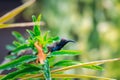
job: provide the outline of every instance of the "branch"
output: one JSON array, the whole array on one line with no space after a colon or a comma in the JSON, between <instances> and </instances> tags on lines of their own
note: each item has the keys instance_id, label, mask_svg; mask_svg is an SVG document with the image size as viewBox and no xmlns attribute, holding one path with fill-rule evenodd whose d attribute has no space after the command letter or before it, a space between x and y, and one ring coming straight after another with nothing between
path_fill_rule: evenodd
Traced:
<instances>
[{"instance_id":1,"label":"branch","mask_svg":"<svg viewBox=\"0 0 120 80\"><path fill-rule=\"evenodd\" d=\"M0 28L8 28L21 27L29 27L34 25L34 22L23 22L25 23L20 23L8 24L0 24ZM42 26L46 24L44 22L40 22L40 26L41 24Z\"/></svg>"},{"instance_id":2,"label":"branch","mask_svg":"<svg viewBox=\"0 0 120 80\"><path fill-rule=\"evenodd\" d=\"M34 0L28 0L27 2L20 6L7 13L1 17L0 18L0 23L5 23L6 22L17 15L21 12L26 8L28 7L36 1Z\"/></svg>"}]
</instances>

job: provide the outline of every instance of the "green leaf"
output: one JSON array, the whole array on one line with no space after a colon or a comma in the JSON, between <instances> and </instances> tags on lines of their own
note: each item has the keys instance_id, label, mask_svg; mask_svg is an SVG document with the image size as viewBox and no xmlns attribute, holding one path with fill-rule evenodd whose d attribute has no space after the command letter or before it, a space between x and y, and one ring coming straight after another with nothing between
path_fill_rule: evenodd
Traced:
<instances>
[{"instance_id":1,"label":"green leaf","mask_svg":"<svg viewBox=\"0 0 120 80\"><path fill-rule=\"evenodd\" d=\"M56 57L50 57L49 59L48 57L49 65L52 66L56 63L54 62Z\"/></svg>"},{"instance_id":2,"label":"green leaf","mask_svg":"<svg viewBox=\"0 0 120 80\"><path fill-rule=\"evenodd\" d=\"M92 69L97 70L103 70L103 67L95 65L92 65L88 66L84 66L84 68Z\"/></svg>"},{"instance_id":3,"label":"green leaf","mask_svg":"<svg viewBox=\"0 0 120 80\"><path fill-rule=\"evenodd\" d=\"M67 60L63 60L61 61L60 61L54 64L53 66L69 66L74 65L79 63L77 61Z\"/></svg>"},{"instance_id":4,"label":"green leaf","mask_svg":"<svg viewBox=\"0 0 120 80\"><path fill-rule=\"evenodd\" d=\"M32 17L33 21L35 24L33 28L33 29L35 36L40 36L40 32L41 34L40 29L40 21L39 21L41 17L42 16L38 16L38 19L35 19L37 18L33 15Z\"/></svg>"},{"instance_id":5,"label":"green leaf","mask_svg":"<svg viewBox=\"0 0 120 80\"><path fill-rule=\"evenodd\" d=\"M9 55L4 58L12 60L17 58L17 56L15 55Z\"/></svg>"},{"instance_id":6,"label":"green leaf","mask_svg":"<svg viewBox=\"0 0 120 80\"><path fill-rule=\"evenodd\" d=\"M49 33L51 31L47 31L43 37L44 41L46 41Z\"/></svg>"},{"instance_id":7,"label":"green leaf","mask_svg":"<svg viewBox=\"0 0 120 80\"><path fill-rule=\"evenodd\" d=\"M57 36L55 37L53 37L52 40L56 41L61 39Z\"/></svg>"},{"instance_id":8,"label":"green leaf","mask_svg":"<svg viewBox=\"0 0 120 80\"><path fill-rule=\"evenodd\" d=\"M26 49L30 47L28 44L23 44L19 46L12 51L12 52L16 53L20 51L21 50Z\"/></svg>"},{"instance_id":9,"label":"green leaf","mask_svg":"<svg viewBox=\"0 0 120 80\"><path fill-rule=\"evenodd\" d=\"M40 33L40 27L38 26L34 26L33 31L34 29L35 36L40 36L41 31Z\"/></svg>"},{"instance_id":10,"label":"green leaf","mask_svg":"<svg viewBox=\"0 0 120 80\"><path fill-rule=\"evenodd\" d=\"M27 29L26 31L28 32L31 38L34 38L35 36L34 32L30 30Z\"/></svg>"},{"instance_id":11,"label":"green leaf","mask_svg":"<svg viewBox=\"0 0 120 80\"><path fill-rule=\"evenodd\" d=\"M14 72L12 72L2 78L1 80L5 80L12 79L12 80L16 79L21 76L27 74L35 72L40 70L40 68L32 65L30 65L22 69L18 70Z\"/></svg>"},{"instance_id":12,"label":"green leaf","mask_svg":"<svg viewBox=\"0 0 120 80\"><path fill-rule=\"evenodd\" d=\"M16 41L13 41L13 45L17 46L16 47L21 45L22 44Z\"/></svg>"},{"instance_id":13,"label":"green leaf","mask_svg":"<svg viewBox=\"0 0 120 80\"><path fill-rule=\"evenodd\" d=\"M34 24L35 22L33 29L33 31L29 30L26 31L30 34L30 35L33 39L35 36L40 36L41 32L40 29L40 25L41 15L37 16L39 17L37 19L36 16L33 15L32 17Z\"/></svg>"},{"instance_id":14,"label":"green leaf","mask_svg":"<svg viewBox=\"0 0 120 80\"><path fill-rule=\"evenodd\" d=\"M44 53L47 53L48 51L48 50L47 46L44 46L43 49Z\"/></svg>"},{"instance_id":15,"label":"green leaf","mask_svg":"<svg viewBox=\"0 0 120 80\"><path fill-rule=\"evenodd\" d=\"M37 20L35 15L32 15L32 18L33 22L36 22Z\"/></svg>"},{"instance_id":16,"label":"green leaf","mask_svg":"<svg viewBox=\"0 0 120 80\"><path fill-rule=\"evenodd\" d=\"M81 51L69 50L61 50L59 51L55 51L50 54L50 56L73 56L78 55L82 52Z\"/></svg>"},{"instance_id":17,"label":"green leaf","mask_svg":"<svg viewBox=\"0 0 120 80\"><path fill-rule=\"evenodd\" d=\"M32 64L26 63L21 65L15 68L20 69L21 69L31 66L37 67L41 69L42 69L42 65L44 64Z\"/></svg>"},{"instance_id":18,"label":"green leaf","mask_svg":"<svg viewBox=\"0 0 120 80\"><path fill-rule=\"evenodd\" d=\"M7 45L6 48L7 49L11 51L15 49L16 47L12 45Z\"/></svg>"},{"instance_id":19,"label":"green leaf","mask_svg":"<svg viewBox=\"0 0 120 80\"><path fill-rule=\"evenodd\" d=\"M25 40L23 36L18 32L17 31L13 31L12 34L18 41L23 43L24 41L25 43Z\"/></svg>"},{"instance_id":20,"label":"green leaf","mask_svg":"<svg viewBox=\"0 0 120 80\"><path fill-rule=\"evenodd\" d=\"M12 60L12 61L2 65L0 65L0 70L2 70L14 68L24 63L29 63L27 62L34 61L36 58L36 56L32 55L24 55L26 56L21 56L21 57L15 60Z\"/></svg>"},{"instance_id":21,"label":"green leaf","mask_svg":"<svg viewBox=\"0 0 120 80\"><path fill-rule=\"evenodd\" d=\"M37 21L40 22L41 20L41 16L43 15L39 14L38 18L37 16Z\"/></svg>"},{"instance_id":22,"label":"green leaf","mask_svg":"<svg viewBox=\"0 0 120 80\"><path fill-rule=\"evenodd\" d=\"M61 39L57 36L55 37L53 37L48 39L48 43L52 43L52 42L60 40Z\"/></svg>"}]
</instances>

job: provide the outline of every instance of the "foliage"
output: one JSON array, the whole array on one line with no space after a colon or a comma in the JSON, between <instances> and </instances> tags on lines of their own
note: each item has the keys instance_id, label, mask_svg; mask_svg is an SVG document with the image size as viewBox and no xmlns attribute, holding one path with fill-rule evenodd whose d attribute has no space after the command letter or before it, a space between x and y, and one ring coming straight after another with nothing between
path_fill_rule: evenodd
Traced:
<instances>
[{"instance_id":1,"label":"foliage","mask_svg":"<svg viewBox=\"0 0 120 80\"><path fill-rule=\"evenodd\" d=\"M66 44L69 42L73 42L74 41L59 38L58 36L54 37L48 37L49 33L49 31L42 35L40 28L40 24L41 16L40 14L37 19L35 16L32 16L34 24L33 30L26 30L30 36L26 39L18 32L14 31L12 33L13 35L16 39L16 41L13 41L12 45L8 45L7 48L8 49L11 51L9 56L5 57L11 60L11 61L5 64L1 65L0 66L0 70L8 70L14 68L18 69L17 70L8 74L4 76L2 76L1 80L5 80L9 79L13 80L14 79L19 79L19 78L23 80L29 79L33 79L35 78L40 79L44 78L47 80L51 80L51 76L53 78L88 78L88 79L92 78L106 80L110 80L110 78L99 77L93 76L84 75L72 74L65 74L61 73L60 75L60 72L68 70L82 67L83 68L87 68L97 70L102 70L104 69L100 66L99 65L104 63L109 62L120 60L119 58L113 59L103 60L90 62L86 63L82 63L77 61L69 60L62 60L57 62L53 62L57 57L68 56L75 56L81 54L79 53L83 53L81 51L67 50L61 50L64 46ZM0 22L3 23L15 16L19 13L24 9L33 3L32 0L31 1L20 8L18 8L7 14L7 19L6 16L4 16L0 19ZM3 27L0 27L1 28L6 28L6 26L17 26L13 24L0 24ZM14 15L12 14L14 11L14 14L16 10L18 12ZM38 43L37 46L35 45L36 41ZM56 72L58 72L57 74L53 74ZM41 53L43 55L38 55ZM27 52L32 51L29 53ZM44 61L43 62L43 63L40 62ZM66 30L65 28L64 30ZM50 64L51 63L53 64Z\"/></svg>"},{"instance_id":2,"label":"foliage","mask_svg":"<svg viewBox=\"0 0 120 80\"><path fill-rule=\"evenodd\" d=\"M34 43L37 42L41 45L42 45L42 48L45 55L46 53L46 60L44 60L44 64L42 64L43 66L43 71L45 75L46 80L47 80L51 79L50 72L49 60L47 60L51 57L53 57L57 55L67 56L72 55L77 55L81 52L77 51L67 50L62 50L58 51L57 48L54 52L50 52L47 47L54 42L55 43L56 41L60 41L61 40L57 37L48 37L48 32L45 33L45 35L41 35L40 25L39 24L41 17L41 15L39 15L37 19L34 15L33 17L32 15L33 21L35 24L33 28L33 30L27 30L28 34L29 32L30 37L27 38L29 39L25 39L20 33L15 31L11 33L13 34L12 35L16 38L17 41L13 41L13 44L8 46L7 47L7 48L12 51L11 52L9 56L12 55L10 56L15 56L15 59L14 59L6 64L1 65L0 68L2 70L16 68L18 69L20 65L31 63L31 62L35 63L35 60L40 56L37 56L39 51L35 46ZM11 79L15 79L13 78L16 77L19 72L20 76L22 74L27 74L28 71L29 73L29 69L26 73L26 69L30 67L28 66L24 67L24 69L20 70L18 70L9 74L2 78L2 80L9 79L7 78ZM32 53L30 54L25 54L25 52L21 52L24 50L25 51L29 50L30 48L32 51ZM9 58L11 59L11 57L6 57ZM40 69L38 70L37 71L38 71L42 70ZM62 47L64 46L63 44ZM32 69L34 70L34 68ZM36 71L36 67L35 69ZM20 55L22 56L19 56Z\"/></svg>"},{"instance_id":3,"label":"foliage","mask_svg":"<svg viewBox=\"0 0 120 80\"><path fill-rule=\"evenodd\" d=\"M15 31L13 32L12 33L14 37L15 35L16 41L13 41L13 44L6 47L12 52L10 54L7 58L11 59L12 61L9 62L0 66L0 69L3 70L15 68L17 69L16 71L12 72L1 78L1 80L12 79L22 78L21 77L21 76L24 77L23 74L26 75L31 74L35 75L36 73L42 73L43 71L44 77L47 80L51 80L51 70L55 71L57 71L53 69L57 69L56 68L59 70L58 68L63 67L63 68L68 66L68 67L72 66L71 67L79 64L79 66L85 63L76 62L78 61L68 60L62 60L58 62L54 62L52 61L53 65L49 64L51 60L50 59L54 57L55 59L58 56L73 56L78 55L82 52L81 51L69 50L61 50L61 46L62 47L69 42L73 42L73 41L65 39L61 39L57 37L48 37L49 33L47 31L43 36L40 29L40 24L39 24L41 17L41 15L39 15L37 19L35 16L32 16L33 20L35 24L33 28L33 30L27 30L27 31L30 36L26 39L18 32ZM87 68L97 70L102 70L102 67L92 64L90 65L81 66L84 68ZM28 54L26 52L30 50L32 50L32 52ZM15 56L15 58L14 59L10 57L9 56ZM43 60L43 63L40 61ZM37 41L37 46L36 44ZM37 61L37 64L34 63L36 63ZM31 78L32 80L32 75ZM45 56L45 60L44 58ZM34 72L35 74L33 74ZM41 48L43 49L40 49ZM43 55L40 55L41 54ZM35 61L36 59L36 62Z\"/></svg>"}]
</instances>

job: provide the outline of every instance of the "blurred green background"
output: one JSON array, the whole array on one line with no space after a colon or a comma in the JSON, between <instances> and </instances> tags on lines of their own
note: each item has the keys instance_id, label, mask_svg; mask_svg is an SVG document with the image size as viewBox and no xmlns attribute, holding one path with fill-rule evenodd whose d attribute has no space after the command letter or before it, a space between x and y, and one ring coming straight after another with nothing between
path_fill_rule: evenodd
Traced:
<instances>
[{"instance_id":1,"label":"blurred green background","mask_svg":"<svg viewBox=\"0 0 120 80\"><path fill-rule=\"evenodd\" d=\"M33 5L25 10L21 14L17 16L16 20L18 20L22 18L24 22L25 21L31 21L31 17L33 14L37 16L37 15L41 13L42 15L42 21L46 22L45 23L45 25L41 27L43 31L50 30L52 36L58 35L58 36L69 39L72 39L76 41L77 42L73 44L69 44L64 48L69 49L82 50L82 54L79 56L75 56L73 59L83 62L87 62L92 61L105 59L116 58L120 56L120 0L37 0L37 2ZM68 72L75 73L85 74L92 75L101 76L115 78L118 80L120 80L120 62L111 62L113 63L108 63L101 66L105 67L103 71L98 71L86 69L78 69L74 71L70 71Z\"/></svg>"}]
</instances>

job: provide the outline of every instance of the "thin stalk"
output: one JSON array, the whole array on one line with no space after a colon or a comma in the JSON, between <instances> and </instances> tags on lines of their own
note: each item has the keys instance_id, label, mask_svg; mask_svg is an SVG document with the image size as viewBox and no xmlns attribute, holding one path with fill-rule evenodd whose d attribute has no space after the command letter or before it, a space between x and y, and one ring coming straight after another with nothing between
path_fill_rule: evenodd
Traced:
<instances>
[{"instance_id":1,"label":"thin stalk","mask_svg":"<svg viewBox=\"0 0 120 80\"><path fill-rule=\"evenodd\" d=\"M34 22L26 22L22 23L18 23L8 24L0 24L0 28L8 28L21 27L27 27L34 26ZM41 24L42 26L46 24L44 22L40 22L40 26Z\"/></svg>"},{"instance_id":2,"label":"thin stalk","mask_svg":"<svg viewBox=\"0 0 120 80\"><path fill-rule=\"evenodd\" d=\"M95 76L83 75L71 74L52 74L52 77L55 78L90 78L94 79L92 78L96 79L109 80L111 80L111 78L99 77ZM113 80L113 79L112 78L112 80Z\"/></svg>"},{"instance_id":3,"label":"thin stalk","mask_svg":"<svg viewBox=\"0 0 120 80\"><path fill-rule=\"evenodd\" d=\"M66 67L65 67L51 71L51 73L58 72L66 71L66 70L78 68L83 66L94 65L99 65L107 62L111 62L120 60L120 58L116 58L114 59L103 60L97 61L89 62L81 64L74 65Z\"/></svg>"},{"instance_id":4,"label":"thin stalk","mask_svg":"<svg viewBox=\"0 0 120 80\"><path fill-rule=\"evenodd\" d=\"M61 78L59 79L68 78L82 78L91 79L89 78L94 79L107 80L116 80L114 79L102 77L93 76L85 75L71 74L51 74L52 78ZM43 75L35 77L36 78L43 78ZM20 80L27 80L27 78L23 78ZM30 74L29 76L31 76Z\"/></svg>"}]
</instances>

